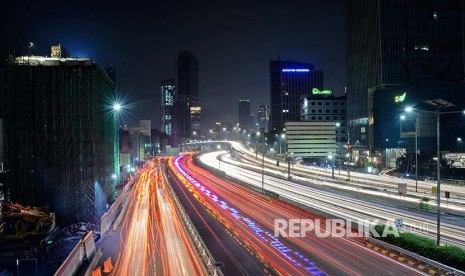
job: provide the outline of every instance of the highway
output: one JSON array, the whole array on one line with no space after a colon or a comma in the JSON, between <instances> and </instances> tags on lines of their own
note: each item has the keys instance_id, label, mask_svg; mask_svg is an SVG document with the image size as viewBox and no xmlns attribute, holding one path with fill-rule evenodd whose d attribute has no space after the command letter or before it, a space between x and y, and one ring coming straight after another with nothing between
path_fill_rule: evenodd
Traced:
<instances>
[{"instance_id":1,"label":"highway","mask_svg":"<svg viewBox=\"0 0 465 276\"><path fill-rule=\"evenodd\" d=\"M248 251L246 247L224 227L200 201L196 199L183 182L176 178L170 169L169 175L170 182L179 199L191 220L220 268L223 274L232 276L239 275L274 275L273 271ZM177 169L173 169L175 173Z\"/></svg>"},{"instance_id":2,"label":"highway","mask_svg":"<svg viewBox=\"0 0 465 276\"><path fill-rule=\"evenodd\" d=\"M121 249L115 264L114 275L205 275L205 270L188 236L183 229L182 222L174 203L168 190L166 178L158 162L151 162L143 168L132 192L129 196L130 202L124 220L120 234Z\"/></svg>"},{"instance_id":3,"label":"highway","mask_svg":"<svg viewBox=\"0 0 465 276\"><path fill-rule=\"evenodd\" d=\"M340 195L333 193L324 191L278 178L266 175L264 178L265 188L266 189L279 194L280 196L316 210L319 210L334 216L353 220L351 221L362 220L369 221L375 219L392 222L397 218L403 219L406 230L416 231L421 230L423 235L434 237L436 228L436 220L421 217L414 213L397 209L389 206L367 202L362 200ZM221 162L221 170L225 171L227 175L261 188L262 174L256 171L261 169L260 167L231 160L227 162ZM444 223L440 225L443 242L458 245L463 247L465 244L464 227ZM204 154L200 157L200 161L214 168L218 168L218 156L225 153L224 151ZM272 174L273 170L265 168L266 173Z\"/></svg>"},{"instance_id":4,"label":"highway","mask_svg":"<svg viewBox=\"0 0 465 276\"><path fill-rule=\"evenodd\" d=\"M415 181L410 179L402 179L381 175L373 175L355 172L350 172L350 178L347 171L342 170L339 175L339 170L335 169L335 179L331 178L331 169L291 164L291 176L300 176L318 180L325 180L319 183L340 189L347 190L355 190L361 193L365 193L386 198L394 198L412 203L418 203L420 197L428 197L431 205L436 206L436 196L432 194L432 187L437 184L422 181L418 181L418 192L415 192ZM451 198L446 200L445 196L441 198L442 208L446 210L454 211L460 213L465 213L465 187L455 186L447 184L442 184L442 192L447 191L451 191ZM232 147L244 160L261 166L262 160L262 156L251 151L242 144L234 141L228 141ZM287 177L287 164L282 161L280 167L276 166L276 160L265 157L263 160L266 167L273 168L273 170L283 172ZM408 187L408 193L406 197L400 198L397 196L399 183L407 183ZM349 177L351 181L346 181Z\"/></svg>"},{"instance_id":5,"label":"highway","mask_svg":"<svg viewBox=\"0 0 465 276\"><path fill-rule=\"evenodd\" d=\"M320 219L324 218L277 199L271 199L244 187L221 179L194 165L190 156L175 158L172 165L178 170L177 175L195 199L202 203L213 215L259 258L278 274L287 275L413 275L421 273L410 267L367 249L360 238L339 238L333 237L319 238L312 231L303 237L274 237L273 232L274 220L279 218L287 220L299 218ZM233 166L224 163L226 171L235 170ZM215 160L214 153L203 156ZM248 178L255 179L254 174L249 172Z\"/></svg>"}]
</instances>

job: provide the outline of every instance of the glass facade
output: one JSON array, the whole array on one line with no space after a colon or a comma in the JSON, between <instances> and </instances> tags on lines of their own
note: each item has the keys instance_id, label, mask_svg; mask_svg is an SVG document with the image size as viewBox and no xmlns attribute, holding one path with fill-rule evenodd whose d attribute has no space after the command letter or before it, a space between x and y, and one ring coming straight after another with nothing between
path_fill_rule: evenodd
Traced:
<instances>
[{"instance_id":1,"label":"glass facade","mask_svg":"<svg viewBox=\"0 0 465 276\"><path fill-rule=\"evenodd\" d=\"M239 126L240 128L245 130L249 130L253 127L251 125L250 114L251 116L250 107L250 101L247 99L240 99L238 106L239 118Z\"/></svg>"},{"instance_id":2,"label":"glass facade","mask_svg":"<svg viewBox=\"0 0 465 276\"><path fill-rule=\"evenodd\" d=\"M192 132L190 118L190 107L199 105L199 63L197 58L193 54L188 51L180 51L177 56L176 65L176 94L174 108L173 134L175 134L180 138L189 138Z\"/></svg>"},{"instance_id":3,"label":"glass facade","mask_svg":"<svg viewBox=\"0 0 465 276\"><path fill-rule=\"evenodd\" d=\"M323 89L323 71L319 70L315 70L313 65L306 63L287 61L270 61L270 98L271 108L270 125L271 129L282 129L285 122L292 121L299 121L300 117L300 101L302 96L310 95L313 88Z\"/></svg>"},{"instance_id":4,"label":"glass facade","mask_svg":"<svg viewBox=\"0 0 465 276\"><path fill-rule=\"evenodd\" d=\"M170 136L172 133L172 125L173 109L174 101L176 93L175 80L173 79L164 79L161 84L160 92L161 100L161 112L160 116L161 120L161 130Z\"/></svg>"},{"instance_id":5,"label":"glass facade","mask_svg":"<svg viewBox=\"0 0 465 276\"><path fill-rule=\"evenodd\" d=\"M373 94L385 89L390 89L395 86L407 83L425 80L438 80L446 82L462 81L464 76L463 15L463 2L459 0L438 1L434 0L420 0L416 1L388 0L373 1L369 0L347 1L346 29L347 33L347 111L350 143L355 145L371 147L375 133L373 129Z\"/></svg>"}]
</instances>

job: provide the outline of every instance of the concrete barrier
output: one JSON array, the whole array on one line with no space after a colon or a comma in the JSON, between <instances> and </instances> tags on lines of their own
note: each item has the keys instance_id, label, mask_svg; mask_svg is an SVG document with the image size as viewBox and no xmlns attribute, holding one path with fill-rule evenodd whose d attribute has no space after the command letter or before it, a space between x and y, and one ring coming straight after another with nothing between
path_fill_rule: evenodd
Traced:
<instances>
[{"instance_id":1,"label":"concrete barrier","mask_svg":"<svg viewBox=\"0 0 465 276\"><path fill-rule=\"evenodd\" d=\"M100 247L99 249L94 256L85 274L85 276L89 276L92 275L92 271L97 265L99 261L103 254L102 250Z\"/></svg>"},{"instance_id":2,"label":"concrete barrier","mask_svg":"<svg viewBox=\"0 0 465 276\"><path fill-rule=\"evenodd\" d=\"M180 216L183 220L183 225L184 229L189 235L191 239L197 250L198 257L200 256L204 263L206 269L210 275L214 275L223 276L221 269L215 266L216 262L208 249L194 225L190 219L176 194L173 189L169 181L167 181L168 192L170 193L180 214ZM172 178L180 181L175 175L175 173L170 171Z\"/></svg>"},{"instance_id":3,"label":"concrete barrier","mask_svg":"<svg viewBox=\"0 0 465 276\"><path fill-rule=\"evenodd\" d=\"M65 275L73 275L77 270L82 263L83 260L85 256L84 246L83 248L81 240L74 248L62 264L58 269L54 275L56 276Z\"/></svg>"},{"instance_id":4,"label":"concrete barrier","mask_svg":"<svg viewBox=\"0 0 465 276\"><path fill-rule=\"evenodd\" d=\"M106 213L102 215L100 222L100 231L102 236L109 230L111 225L114 220L117 213L123 201L126 199L131 186L135 179L131 179L123 188L122 192L111 206L107 212Z\"/></svg>"},{"instance_id":5,"label":"concrete barrier","mask_svg":"<svg viewBox=\"0 0 465 276\"><path fill-rule=\"evenodd\" d=\"M91 231L87 233L87 234L82 240L83 246L85 250L85 254L87 259L90 259L94 254L96 250L96 247L93 236L93 232Z\"/></svg>"},{"instance_id":6,"label":"concrete barrier","mask_svg":"<svg viewBox=\"0 0 465 276\"><path fill-rule=\"evenodd\" d=\"M83 237L73 249L68 256L55 273L54 276L67 275L74 275L81 265L85 259L90 259L95 252L96 249L93 237L92 230Z\"/></svg>"}]
</instances>

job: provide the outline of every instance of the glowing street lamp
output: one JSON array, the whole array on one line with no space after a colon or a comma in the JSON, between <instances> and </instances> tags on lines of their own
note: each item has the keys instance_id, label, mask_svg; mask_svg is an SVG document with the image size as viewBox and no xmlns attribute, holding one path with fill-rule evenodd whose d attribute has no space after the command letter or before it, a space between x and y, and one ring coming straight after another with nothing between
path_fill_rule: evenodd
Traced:
<instances>
[{"instance_id":1,"label":"glowing street lamp","mask_svg":"<svg viewBox=\"0 0 465 276\"><path fill-rule=\"evenodd\" d=\"M334 159L332 154L330 153L328 156L328 158L331 162L332 174L332 178L334 178Z\"/></svg>"},{"instance_id":2,"label":"glowing street lamp","mask_svg":"<svg viewBox=\"0 0 465 276\"><path fill-rule=\"evenodd\" d=\"M416 187L415 191L418 192L418 137L417 124L416 120L412 120L414 119L410 120L413 122L415 129L415 189ZM406 120L406 116L404 115L402 115L400 116L401 120ZM410 112L414 109L407 107L405 111ZM406 111L409 110L411 111ZM402 133L402 128L401 131Z\"/></svg>"},{"instance_id":3,"label":"glowing street lamp","mask_svg":"<svg viewBox=\"0 0 465 276\"><path fill-rule=\"evenodd\" d=\"M121 111L122 107L123 106L119 103L115 103L113 106L113 110L117 112Z\"/></svg>"},{"instance_id":4,"label":"glowing street lamp","mask_svg":"<svg viewBox=\"0 0 465 276\"><path fill-rule=\"evenodd\" d=\"M432 106L437 110L433 111L425 110L420 110L410 107L406 107L404 111L409 112L415 111L434 114L436 115L436 121L437 143L437 154L436 158L437 180L437 193L436 191L437 200L436 198L437 204L437 222L436 241L437 245L440 245L440 202L441 198L440 197L441 192L440 172L440 116L444 114L459 113L465 114L465 110L457 111L441 111L442 108L449 108L457 106L445 100L441 99L434 99L430 100L427 100L426 103Z\"/></svg>"}]
</instances>

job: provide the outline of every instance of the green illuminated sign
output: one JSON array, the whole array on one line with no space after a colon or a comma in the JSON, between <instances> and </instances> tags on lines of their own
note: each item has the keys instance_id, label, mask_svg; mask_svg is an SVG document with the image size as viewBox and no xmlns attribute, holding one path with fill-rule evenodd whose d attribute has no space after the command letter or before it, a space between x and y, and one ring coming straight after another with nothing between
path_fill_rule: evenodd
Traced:
<instances>
[{"instance_id":1,"label":"green illuminated sign","mask_svg":"<svg viewBox=\"0 0 465 276\"><path fill-rule=\"evenodd\" d=\"M333 91L328 89L324 90L320 90L317 88L313 88L312 90L312 94L315 95L332 95Z\"/></svg>"},{"instance_id":2,"label":"green illuminated sign","mask_svg":"<svg viewBox=\"0 0 465 276\"><path fill-rule=\"evenodd\" d=\"M406 96L406 92L403 93L403 94L399 96L395 96L395 101L396 103L403 102L405 100Z\"/></svg>"}]
</instances>

